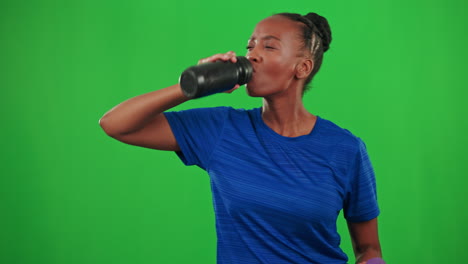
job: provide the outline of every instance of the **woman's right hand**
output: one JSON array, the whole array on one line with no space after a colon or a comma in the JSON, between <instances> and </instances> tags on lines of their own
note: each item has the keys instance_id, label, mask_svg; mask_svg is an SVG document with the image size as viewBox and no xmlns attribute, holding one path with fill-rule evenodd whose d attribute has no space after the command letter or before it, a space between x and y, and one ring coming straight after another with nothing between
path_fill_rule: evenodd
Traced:
<instances>
[{"instance_id":1,"label":"woman's right hand","mask_svg":"<svg viewBox=\"0 0 468 264\"><path fill-rule=\"evenodd\" d=\"M216 54L209 57L205 58L199 60L197 65L204 64L202 63L214 62L219 60L226 61L231 61L232 63L236 63L237 61L236 55L235 52L231 51L228 51L230 52L220 54ZM233 88L229 90L224 92L225 93L231 93L238 88L239 88L240 85L236 84Z\"/></svg>"},{"instance_id":2,"label":"woman's right hand","mask_svg":"<svg viewBox=\"0 0 468 264\"><path fill-rule=\"evenodd\" d=\"M221 54L216 54L206 58L202 59L201 58L198 62L198 65L201 64L209 62L214 62L219 60L226 61L230 61L236 64L237 60L235 52L231 51L229 51L229 52Z\"/></svg>"}]
</instances>

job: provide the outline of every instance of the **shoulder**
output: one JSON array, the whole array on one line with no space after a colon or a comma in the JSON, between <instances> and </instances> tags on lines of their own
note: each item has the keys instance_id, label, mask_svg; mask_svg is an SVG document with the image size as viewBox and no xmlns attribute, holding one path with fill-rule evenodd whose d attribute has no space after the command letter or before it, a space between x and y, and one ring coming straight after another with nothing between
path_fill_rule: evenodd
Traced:
<instances>
[{"instance_id":1,"label":"shoulder","mask_svg":"<svg viewBox=\"0 0 468 264\"><path fill-rule=\"evenodd\" d=\"M328 141L332 144L347 148L353 152L357 152L361 148L364 143L361 138L360 138L347 129L342 127L331 121L320 117L321 125L321 131L322 137Z\"/></svg>"},{"instance_id":2,"label":"shoulder","mask_svg":"<svg viewBox=\"0 0 468 264\"><path fill-rule=\"evenodd\" d=\"M232 108L223 106L221 107L195 108L173 111L168 111L163 114L169 119L176 119L183 120L187 119L192 121L199 120L199 121L208 119L215 120L224 119L229 112L232 111Z\"/></svg>"},{"instance_id":3,"label":"shoulder","mask_svg":"<svg viewBox=\"0 0 468 264\"><path fill-rule=\"evenodd\" d=\"M181 110L164 112L164 114L170 123L177 121L181 122L198 123L215 123L219 124L228 121L237 122L241 120L248 120L253 118L256 109L237 109L232 107L225 106L221 106L217 107L196 108Z\"/></svg>"},{"instance_id":4,"label":"shoulder","mask_svg":"<svg viewBox=\"0 0 468 264\"><path fill-rule=\"evenodd\" d=\"M175 111L169 111L164 113L183 113L204 114L223 114L242 115L249 115L258 110L260 108L247 109L239 108L235 108L228 106L220 106L216 107L194 108Z\"/></svg>"},{"instance_id":5,"label":"shoulder","mask_svg":"<svg viewBox=\"0 0 468 264\"><path fill-rule=\"evenodd\" d=\"M220 106L218 107L212 107L196 108L186 109L174 111L170 111L164 113L166 114L180 113L187 114L222 114L228 112L233 109L232 107Z\"/></svg>"},{"instance_id":6,"label":"shoulder","mask_svg":"<svg viewBox=\"0 0 468 264\"><path fill-rule=\"evenodd\" d=\"M212 117L215 116L221 116L226 119L234 121L239 120L247 120L254 119L257 115L260 108L246 109L240 108L236 108L224 106L219 107L201 108L186 110L183 111L190 111L196 115L204 115Z\"/></svg>"}]
</instances>

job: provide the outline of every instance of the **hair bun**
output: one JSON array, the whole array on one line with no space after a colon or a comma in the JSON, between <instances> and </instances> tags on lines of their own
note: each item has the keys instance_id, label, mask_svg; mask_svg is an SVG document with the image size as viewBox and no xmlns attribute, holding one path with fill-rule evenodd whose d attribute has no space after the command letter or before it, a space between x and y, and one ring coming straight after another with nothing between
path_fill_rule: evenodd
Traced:
<instances>
[{"instance_id":1,"label":"hair bun","mask_svg":"<svg viewBox=\"0 0 468 264\"><path fill-rule=\"evenodd\" d=\"M324 52L328 50L332 39L330 26L329 26L328 22L325 18L321 16L316 13L309 13L303 17L307 19L312 22L316 29L318 34L322 39L323 43L323 50Z\"/></svg>"}]
</instances>

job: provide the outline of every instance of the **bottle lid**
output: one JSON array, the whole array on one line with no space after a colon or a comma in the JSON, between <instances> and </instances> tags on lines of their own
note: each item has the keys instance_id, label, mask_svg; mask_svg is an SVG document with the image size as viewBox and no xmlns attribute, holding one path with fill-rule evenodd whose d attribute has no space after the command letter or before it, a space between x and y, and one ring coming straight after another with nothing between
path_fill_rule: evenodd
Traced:
<instances>
[{"instance_id":1,"label":"bottle lid","mask_svg":"<svg viewBox=\"0 0 468 264\"><path fill-rule=\"evenodd\" d=\"M204 83L204 80L199 80L202 82L197 82L197 76L194 71L189 70L185 70L181 75L179 79L179 82L183 92L185 96L189 98L193 98L197 97L197 91L199 91L198 87L198 83ZM198 76L198 78L204 78L204 76Z\"/></svg>"}]
</instances>

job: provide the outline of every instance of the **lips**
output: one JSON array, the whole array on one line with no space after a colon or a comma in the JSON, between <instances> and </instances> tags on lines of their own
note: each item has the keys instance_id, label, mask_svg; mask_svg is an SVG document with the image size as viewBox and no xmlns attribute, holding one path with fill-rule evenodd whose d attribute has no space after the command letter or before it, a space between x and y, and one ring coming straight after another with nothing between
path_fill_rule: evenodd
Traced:
<instances>
[{"instance_id":1,"label":"lips","mask_svg":"<svg viewBox=\"0 0 468 264\"><path fill-rule=\"evenodd\" d=\"M252 64L252 71L255 72L256 72L256 70L254 66Z\"/></svg>"}]
</instances>

